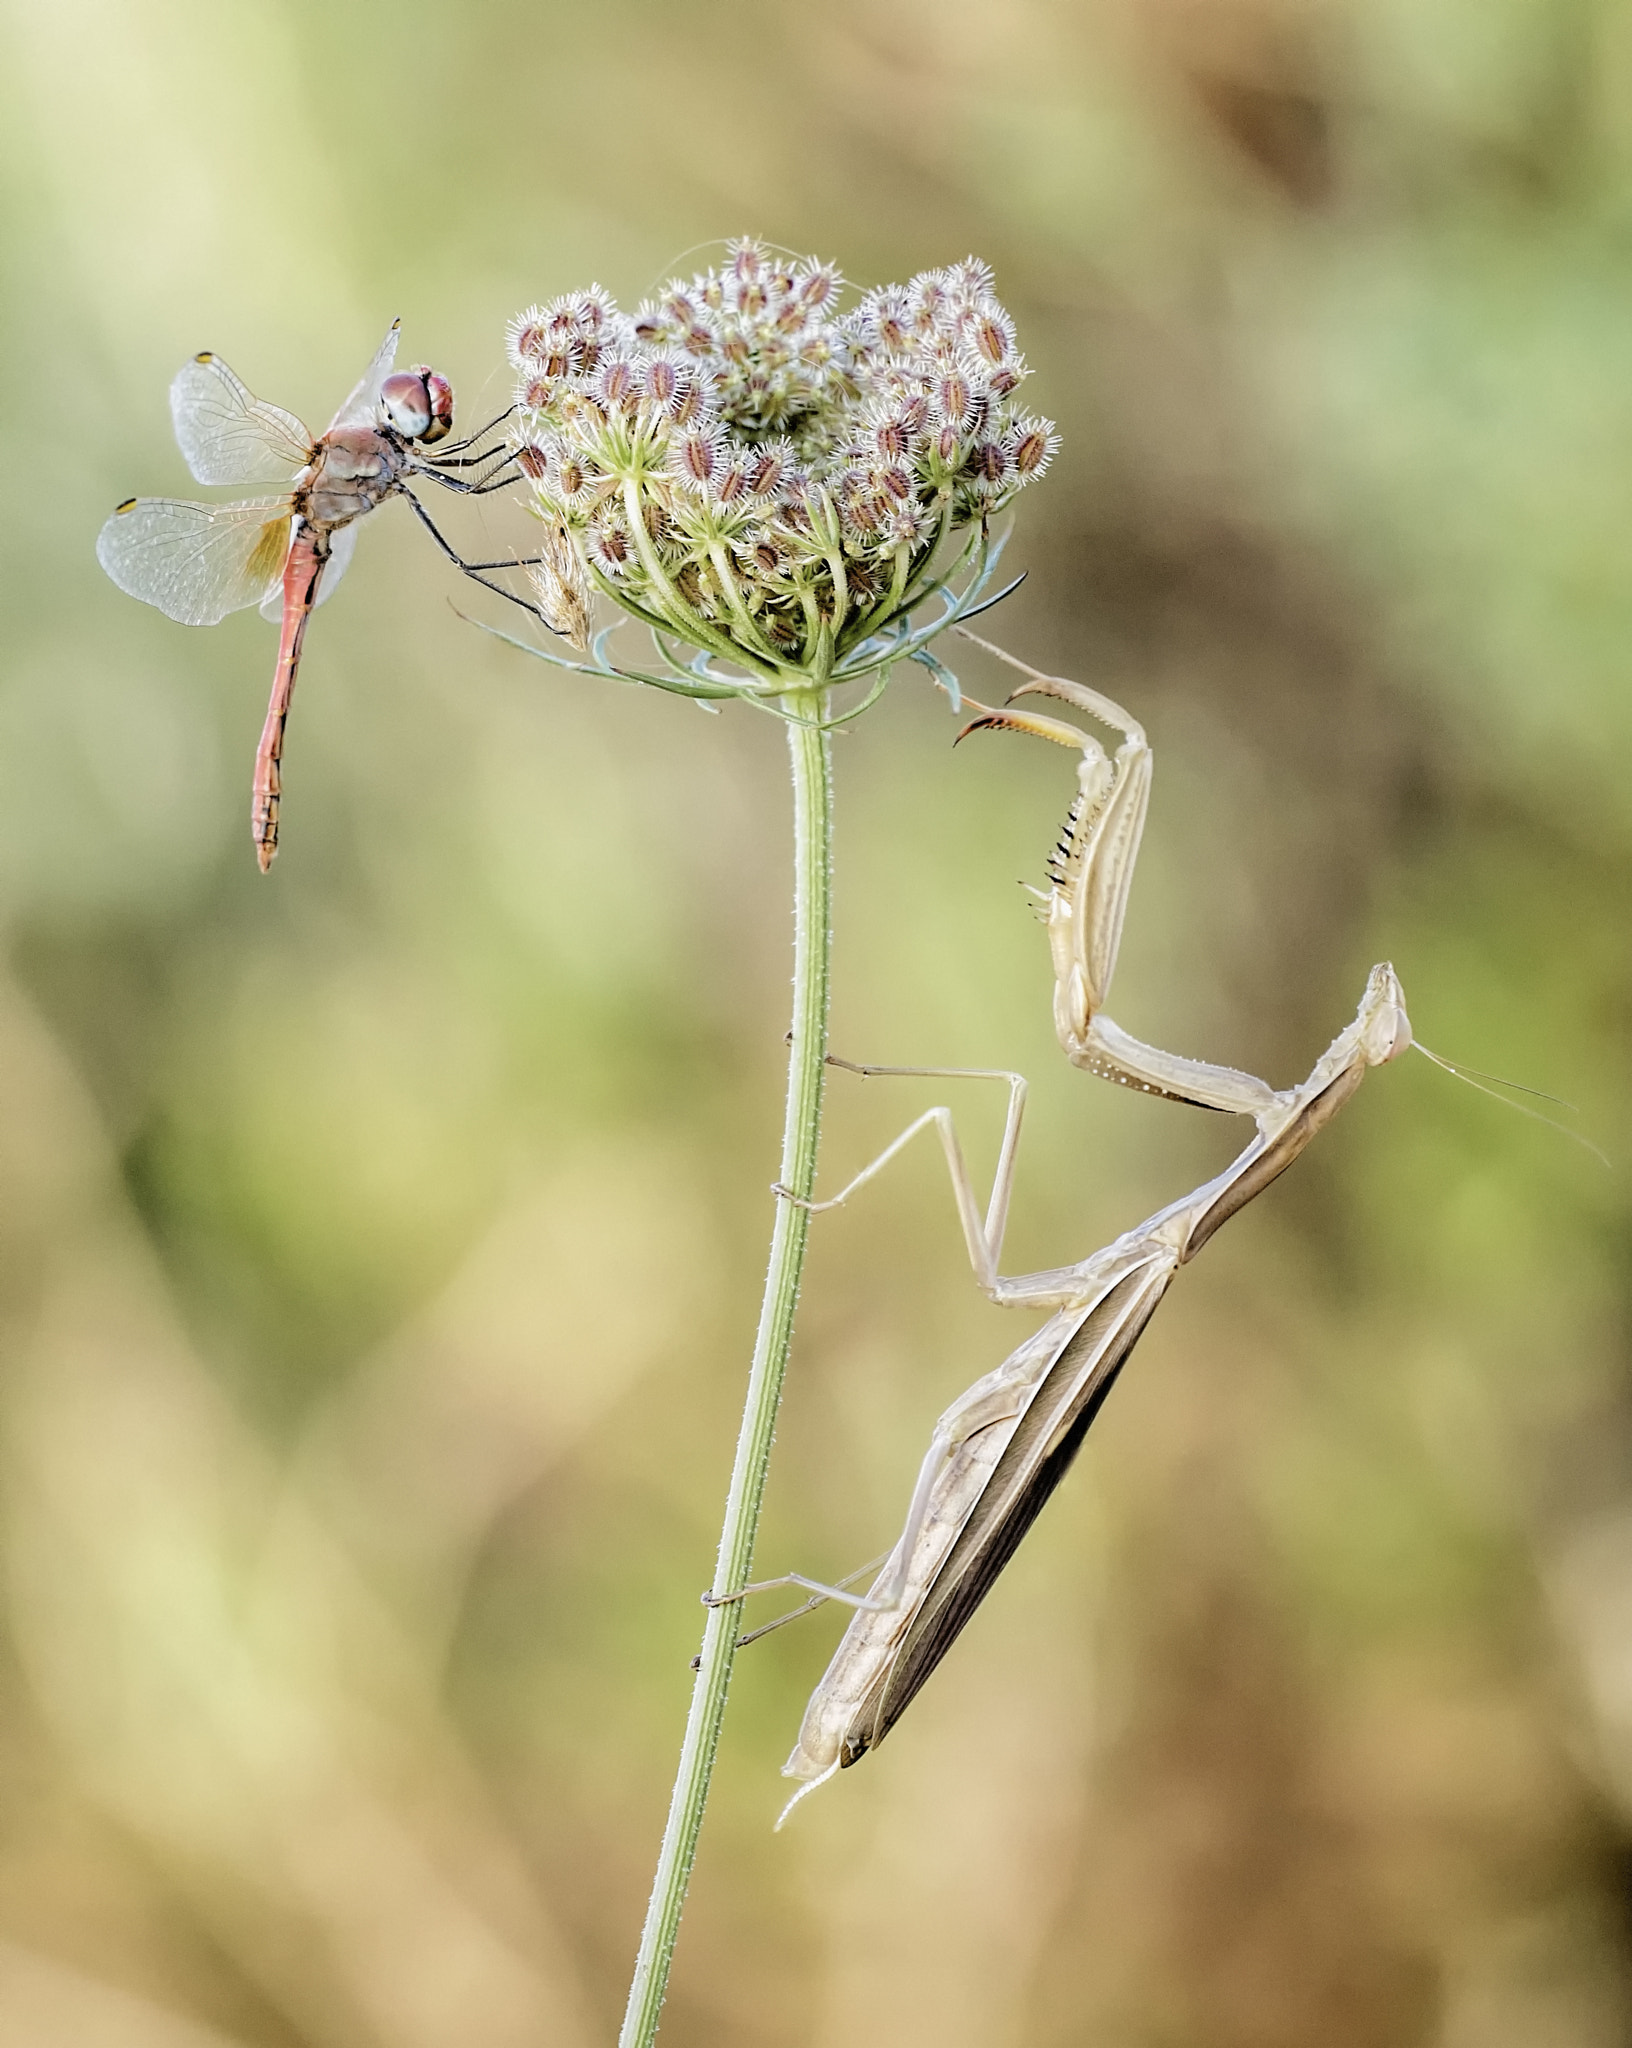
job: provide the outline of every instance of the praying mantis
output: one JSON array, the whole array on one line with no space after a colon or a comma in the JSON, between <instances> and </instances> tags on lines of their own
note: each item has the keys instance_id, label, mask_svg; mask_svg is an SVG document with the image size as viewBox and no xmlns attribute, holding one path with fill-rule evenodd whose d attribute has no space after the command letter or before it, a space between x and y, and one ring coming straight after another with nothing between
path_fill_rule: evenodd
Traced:
<instances>
[{"instance_id":1,"label":"praying mantis","mask_svg":"<svg viewBox=\"0 0 1632 2048\"><path fill-rule=\"evenodd\" d=\"M785 1775L805 1782L786 1810L885 1738L967 1623L1072 1462L1123 1365L1177 1273L1224 1223L1284 1171L1356 1091L1369 1068L1397 1059L1413 1042L1402 991L1390 964L1373 967L1357 1013L1298 1086L1278 1091L1253 1075L1168 1053L1131 1037L1104 1014L1150 793L1153 755L1142 729L1117 703L1085 685L1042 673L978 639L977 643L1027 676L1000 711L968 700L979 715L964 730L1018 730L1079 750L1078 787L1041 897L1052 949L1056 1035L1072 1064L1126 1088L1254 1120L1255 1136L1227 1169L1079 1263L1015 1277L998 1271L1027 1090L1017 1073L833 1064L861 1074L1005 1080L1009 1104L990 1198L983 1214L947 1107L928 1109L836 1195L807 1205L816 1212L842 1205L928 1126L939 1133L976 1282L995 1304L1053 1312L1045 1324L950 1405L938 1420L918 1474L901 1536L864 1596L793 1573L704 1599L717 1606L784 1584L848 1604L856 1611L809 1703ZM1122 735L1114 756L1078 725L1015 704L1026 696L1059 699Z\"/></svg>"}]
</instances>

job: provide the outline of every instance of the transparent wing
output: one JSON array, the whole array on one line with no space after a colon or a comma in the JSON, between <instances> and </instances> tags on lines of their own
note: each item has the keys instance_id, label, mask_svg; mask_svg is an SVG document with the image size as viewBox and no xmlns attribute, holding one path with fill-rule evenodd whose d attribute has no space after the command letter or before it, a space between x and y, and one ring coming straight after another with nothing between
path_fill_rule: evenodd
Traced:
<instances>
[{"instance_id":1,"label":"transparent wing","mask_svg":"<svg viewBox=\"0 0 1632 2048\"><path fill-rule=\"evenodd\" d=\"M215 355L205 351L183 366L172 382L170 397L175 434L193 476L203 484L227 484L288 481L310 462L312 445L309 430L290 412L256 399L230 369Z\"/></svg>"},{"instance_id":2,"label":"transparent wing","mask_svg":"<svg viewBox=\"0 0 1632 2048\"><path fill-rule=\"evenodd\" d=\"M330 553L320 578L314 605L321 606L334 591L352 557L361 520L358 519L336 530L331 536ZM273 584L261 601L260 608L263 617L274 623L281 622L283 607L282 581Z\"/></svg>"},{"instance_id":3,"label":"transparent wing","mask_svg":"<svg viewBox=\"0 0 1632 2048\"><path fill-rule=\"evenodd\" d=\"M364 374L329 424L328 433L344 427L373 427L377 418L380 387L391 371L397 350L401 321L394 320Z\"/></svg>"},{"instance_id":4,"label":"transparent wing","mask_svg":"<svg viewBox=\"0 0 1632 2048\"><path fill-rule=\"evenodd\" d=\"M216 624L231 612L258 605L269 590L277 588L289 546L291 513L287 496L219 505L164 499L133 499L120 506L103 527L97 541L98 560L114 582L127 593L162 610L168 617L190 625Z\"/></svg>"},{"instance_id":5,"label":"transparent wing","mask_svg":"<svg viewBox=\"0 0 1632 2048\"><path fill-rule=\"evenodd\" d=\"M362 521L358 519L332 533L328 560L321 577L315 603L320 606L332 595L352 559Z\"/></svg>"}]
</instances>

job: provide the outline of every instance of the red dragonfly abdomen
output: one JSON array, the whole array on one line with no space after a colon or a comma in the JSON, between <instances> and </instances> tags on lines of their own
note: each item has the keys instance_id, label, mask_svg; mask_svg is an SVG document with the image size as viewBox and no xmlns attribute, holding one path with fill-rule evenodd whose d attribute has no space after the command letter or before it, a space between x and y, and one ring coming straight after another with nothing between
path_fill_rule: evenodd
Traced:
<instances>
[{"instance_id":1,"label":"red dragonfly abdomen","mask_svg":"<svg viewBox=\"0 0 1632 2048\"><path fill-rule=\"evenodd\" d=\"M276 855L281 787L279 770L285 729L307 623L315 602L318 582L329 552L327 535L302 520L296 526L283 573L283 617L277 666L268 711L257 752L253 787L252 832L261 871L266 873Z\"/></svg>"}]
</instances>

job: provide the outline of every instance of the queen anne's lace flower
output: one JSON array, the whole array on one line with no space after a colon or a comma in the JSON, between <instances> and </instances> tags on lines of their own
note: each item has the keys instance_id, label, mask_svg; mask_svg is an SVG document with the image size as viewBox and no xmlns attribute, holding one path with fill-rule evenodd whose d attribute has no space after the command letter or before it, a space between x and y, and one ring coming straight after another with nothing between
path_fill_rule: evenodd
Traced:
<instances>
[{"instance_id":1,"label":"queen anne's lace flower","mask_svg":"<svg viewBox=\"0 0 1632 2048\"><path fill-rule=\"evenodd\" d=\"M779 667L801 667L874 631L910 599L941 540L990 518L1045 469L1058 443L1052 424L1018 408L1013 395L1027 373L1010 316L994 295L991 270L974 258L873 292L842 314L837 270L814 259L789 262L752 240L733 244L723 267L669 285L628 315L598 287L528 309L509 324L508 351L517 373L516 444L551 539L545 619L557 632L586 622L593 587L694 643Z\"/></svg>"}]
</instances>

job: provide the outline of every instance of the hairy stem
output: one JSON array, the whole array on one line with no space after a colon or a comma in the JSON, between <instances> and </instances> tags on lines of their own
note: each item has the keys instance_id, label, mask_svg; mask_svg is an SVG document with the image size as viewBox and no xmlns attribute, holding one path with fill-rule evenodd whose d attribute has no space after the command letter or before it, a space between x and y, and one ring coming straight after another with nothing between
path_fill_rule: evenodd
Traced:
<instances>
[{"instance_id":1,"label":"hairy stem","mask_svg":"<svg viewBox=\"0 0 1632 2048\"><path fill-rule=\"evenodd\" d=\"M806 690L792 700L807 721L787 725L794 789L795 863L795 949L792 1020L780 1184L808 1201L813 1192L827 1039L832 807L829 734L820 729L826 692ZM735 1604L709 1609L673 1794L619 2044L621 2048L648 2048L655 2037L712 1773L741 1619ZM731 1592L749 1581L773 1434L790 1343L809 1222L808 1210L778 1198L763 1300L721 1536L713 1591Z\"/></svg>"}]
</instances>

